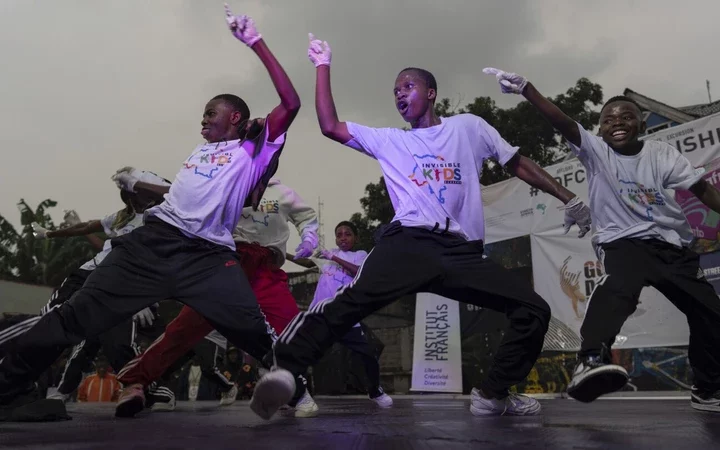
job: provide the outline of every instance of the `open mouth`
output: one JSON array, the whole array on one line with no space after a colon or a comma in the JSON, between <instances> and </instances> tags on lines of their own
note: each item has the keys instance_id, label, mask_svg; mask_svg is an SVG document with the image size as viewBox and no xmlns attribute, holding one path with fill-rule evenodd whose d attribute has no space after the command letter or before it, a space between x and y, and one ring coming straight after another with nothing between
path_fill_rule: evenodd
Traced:
<instances>
[{"instance_id":1,"label":"open mouth","mask_svg":"<svg viewBox=\"0 0 720 450\"><path fill-rule=\"evenodd\" d=\"M203 129L202 127L201 134L202 136L206 136L209 132L209 128L204 127Z\"/></svg>"},{"instance_id":2,"label":"open mouth","mask_svg":"<svg viewBox=\"0 0 720 450\"><path fill-rule=\"evenodd\" d=\"M398 101L396 105L397 108L400 113L403 114L407 111L408 107L408 103L404 101Z\"/></svg>"},{"instance_id":3,"label":"open mouth","mask_svg":"<svg viewBox=\"0 0 720 450\"><path fill-rule=\"evenodd\" d=\"M629 134L627 130L616 130L612 132L612 136L614 139L621 140L627 137L628 135Z\"/></svg>"}]
</instances>

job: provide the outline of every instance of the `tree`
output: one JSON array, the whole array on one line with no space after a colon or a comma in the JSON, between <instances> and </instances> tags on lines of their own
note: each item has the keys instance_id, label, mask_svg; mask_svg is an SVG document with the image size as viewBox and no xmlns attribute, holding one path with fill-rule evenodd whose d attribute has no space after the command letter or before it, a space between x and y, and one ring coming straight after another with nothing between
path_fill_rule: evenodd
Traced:
<instances>
[{"instance_id":1,"label":"tree","mask_svg":"<svg viewBox=\"0 0 720 450\"><path fill-rule=\"evenodd\" d=\"M58 204L54 201L49 199L42 201L34 211L22 198L17 205L21 215L22 233L18 232L4 217L0 216L0 256L2 260L0 264L0 278L32 284L40 284L50 286L58 286L70 272L94 256L95 250L85 238L80 237L61 239L35 239L31 223L35 222L49 230L57 229L50 216L46 211Z\"/></svg>"},{"instance_id":2,"label":"tree","mask_svg":"<svg viewBox=\"0 0 720 450\"><path fill-rule=\"evenodd\" d=\"M477 97L473 102L460 109L445 97L436 104L435 110L439 117L447 117L462 113L468 113L480 116L498 131L510 144L520 147L519 153L533 160L543 167L554 164L563 158L569 150L553 127L543 118L529 102L523 101L514 107L506 109L499 108L490 97ZM394 214L383 177L376 183L371 183L366 186L365 195L360 201L363 212L352 215L351 220L359 229L358 247L369 251L374 245L373 235L379 225L390 222ZM595 128L599 120L599 113L591 108L601 104L603 98L602 87L585 78L580 78L576 85L551 100L567 114L587 129ZM512 176L500 166L491 161L486 160L480 181L485 186L499 182Z\"/></svg>"}]
</instances>

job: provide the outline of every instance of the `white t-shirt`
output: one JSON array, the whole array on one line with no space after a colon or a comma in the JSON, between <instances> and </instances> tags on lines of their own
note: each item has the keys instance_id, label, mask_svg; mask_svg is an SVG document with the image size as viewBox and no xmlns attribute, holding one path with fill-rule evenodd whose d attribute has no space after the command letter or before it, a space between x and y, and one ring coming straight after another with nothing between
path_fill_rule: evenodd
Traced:
<instances>
[{"instance_id":1,"label":"white t-shirt","mask_svg":"<svg viewBox=\"0 0 720 450\"><path fill-rule=\"evenodd\" d=\"M395 217L403 226L445 230L449 218L448 231L470 240L484 239L484 221L480 179L484 159L493 158L502 166L515 155L518 148L507 143L492 126L479 117L471 114L460 114L449 118L441 118L441 124L427 128L412 129L407 131L395 128L371 128L347 121L348 132L354 137L345 144L378 160L384 177L395 213Z\"/></svg>"},{"instance_id":2,"label":"white t-shirt","mask_svg":"<svg viewBox=\"0 0 720 450\"><path fill-rule=\"evenodd\" d=\"M291 188L282 184L276 179L271 179L258 207L258 211L253 211L252 207L247 207L243 211L234 233L234 240L240 242L255 243L264 247L276 249L278 258L276 263L280 268L284 263L287 250L287 243L290 236L290 229L288 222L292 223L300 233L302 241L307 241L317 248L318 240L318 222L316 212Z\"/></svg>"},{"instance_id":3,"label":"white t-shirt","mask_svg":"<svg viewBox=\"0 0 720 450\"><path fill-rule=\"evenodd\" d=\"M693 167L687 158L669 144L656 141L645 141L643 148L637 155L625 156L615 152L601 137L592 134L578 124L581 137L581 147L568 144L586 168L589 188L589 205L591 209L594 231L593 244L607 243L622 238L655 238L677 246L688 246L693 238L691 228L680 207L674 199L674 189L688 189L701 179L704 171Z\"/></svg>"},{"instance_id":4,"label":"white t-shirt","mask_svg":"<svg viewBox=\"0 0 720 450\"><path fill-rule=\"evenodd\" d=\"M163 203L146 211L146 216L154 216L192 236L196 236L217 244L229 247L234 250L233 231L239 221L247 197L257 184L275 153L282 147L285 141L285 133L277 138L275 142L267 142L269 127L265 125L263 146L258 155L253 158L255 151L255 142L236 140L218 143L207 143L199 146L182 165Z\"/></svg>"},{"instance_id":5,"label":"white t-shirt","mask_svg":"<svg viewBox=\"0 0 720 450\"><path fill-rule=\"evenodd\" d=\"M133 218L125 225L121 228L116 230L111 228L117 217L117 213L113 213L105 217L100 221L105 233L108 237L104 243L102 251L96 254L94 258L88 261L79 268L81 269L91 271L95 269L110 252L112 250L111 243L111 239L120 236L124 235L143 225L143 214L135 214Z\"/></svg>"},{"instance_id":6,"label":"white t-shirt","mask_svg":"<svg viewBox=\"0 0 720 450\"><path fill-rule=\"evenodd\" d=\"M318 267L321 272L313 299L310 305L310 309L316 304L324 300L334 297L338 289L349 284L355 278L338 264L332 261L320 258L310 258ZM342 251L336 248L329 251L334 255L347 262L360 266L368 256L367 252L361 250L357 251ZM360 323L354 326L360 326Z\"/></svg>"}]
</instances>

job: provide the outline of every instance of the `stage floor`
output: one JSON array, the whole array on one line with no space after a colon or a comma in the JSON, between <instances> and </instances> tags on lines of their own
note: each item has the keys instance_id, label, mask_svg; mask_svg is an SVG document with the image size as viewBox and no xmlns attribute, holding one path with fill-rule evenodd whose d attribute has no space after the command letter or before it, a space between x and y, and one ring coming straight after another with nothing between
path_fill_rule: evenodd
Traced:
<instances>
[{"instance_id":1,"label":"stage floor","mask_svg":"<svg viewBox=\"0 0 720 450\"><path fill-rule=\"evenodd\" d=\"M635 399L606 399L587 405L565 399L541 400L544 414L534 417L475 418L469 412L469 398L397 397L393 409L381 410L366 399L337 397L317 399L322 414L313 420L278 416L267 422L258 418L249 410L247 400L221 409L213 402L179 403L176 411L168 413L146 413L134 419L115 419L113 404L69 404L68 409L74 420L54 423L0 423L0 448L7 449L181 449L312 449L439 449L446 450L476 448L573 449L693 449L720 448L720 414L692 411L687 398L651 400Z\"/></svg>"}]
</instances>

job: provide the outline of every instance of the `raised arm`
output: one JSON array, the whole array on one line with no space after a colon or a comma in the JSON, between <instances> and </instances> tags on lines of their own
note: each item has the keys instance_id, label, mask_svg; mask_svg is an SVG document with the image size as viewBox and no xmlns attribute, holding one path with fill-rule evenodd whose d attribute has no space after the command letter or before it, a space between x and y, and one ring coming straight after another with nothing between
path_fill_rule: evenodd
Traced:
<instances>
[{"instance_id":1,"label":"raised arm","mask_svg":"<svg viewBox=\"0 0 720 450\"><path fill-rule=\"evenodd\" d=\"M310 42L308 52L308 56L310 60L316 67L316 78L315 101L316 111L322 134L327 137L339 143L344 144L352 139L345 122L340 121L337 114L334 100L332 95L330 77L330 68L332 53L330 46L326 41L321 41L317 39L311 34L309 34Z\"/></svg>"},{"instance_id":2,"label":"raised arm","mask_svg":"<svg viewBox=\"0 0 720 450\"><path fill-rule=\"evenodd\" d=\"M578 128L578 124L538 91L527 79L519 75L512 73L508 73L498 69L492 68L487 68L482 71L487 74L495 75L500 85L503 93L510 93L523 95L552 125L555 129L559 131L563 137L576 146L581 146L581 136Z\"/></svg>"},{"instance_id":3,"label":"raised arm","mask_svg":"<svg viewBox=\"0 0 720 450\"><path fill-rule=\"evenodd\" d=\"M266 44L261 35L257 30L253 19L247 16L234 16L226 3L225 6L227 23L234 36L253 50L265 66L280 98L280 104L274 108L268 116L269 141L274 141L288 130L295 118L301 106L300 98L286 73Z\"/></svg>"}]
</instances>

